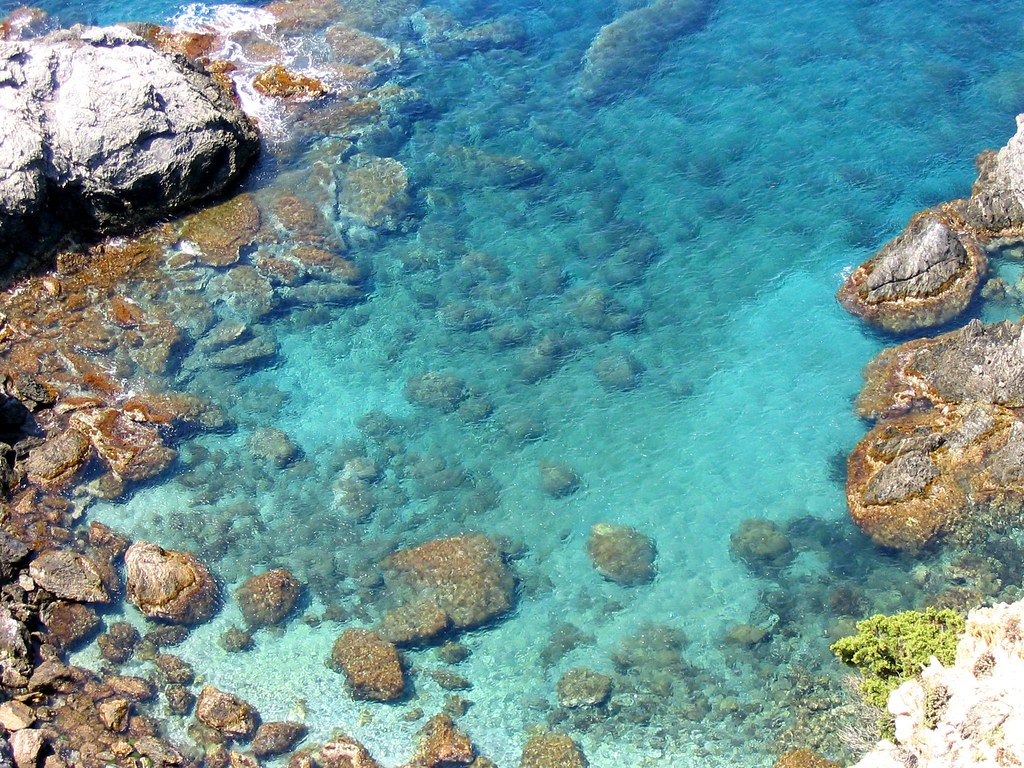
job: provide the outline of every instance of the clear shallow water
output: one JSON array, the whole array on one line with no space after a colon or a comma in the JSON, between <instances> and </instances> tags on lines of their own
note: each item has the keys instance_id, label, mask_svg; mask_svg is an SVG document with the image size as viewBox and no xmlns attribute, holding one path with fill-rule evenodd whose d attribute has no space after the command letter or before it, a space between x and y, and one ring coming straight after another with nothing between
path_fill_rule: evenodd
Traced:
<instances>
[{"instance_id":1,"label":"clear shallow water","mask_svg":"<svg viewBox=\"0 0 1024 768\"><path fill-rule=\"evenodd\" d=\"M405 233L351 240L349 256L374 274L367 301L353 307L273 315L265 322L281 348L274 366L240 375L210 371L192 354L174 384L212 397L238 428L185 445L179 473L115 503L96 502L88 514L138 537L200 551L230 589L255 571L286 565L309 584L309 614L340 603L360 626L374 618L374 587L363 575L388 551L473 529L521 542L519 603L512 617L462 638L473 654L457 671L473 681L471 710L460 720L483 752L502 765L516 764L527 727L553 717L554 685L565 668L581 665L612 673L612 655L647 623L683 631L686 679L671 669L672 694L648 685L658 669L632 670L660 712L557 723L582 742L592 765L768 765L781 746L822 737L793 694L799 679L815 678L803 698L830 700L842 671L828 657L829 634L845 616L833 595L855 589L862 613L908 607L924 599L907 563L871 550L846 518L841 461L865 430L850 409L863 366L885 343L839 309L832 297L844 273L899 230L915 210L969 192L976 152L1003 144L1024 101L1021 22L1010 3L898 2L768 4L718 2L706 26L672 44L643 88L602 105L576 99L581 57L598 29L616 15L606 4L447 4L465 25L514 12L529 31L524 46L445 59L414 52L398 79L413 83L431 108L403 137L374 147L404 163L414 187L418 224ZM341 624L292 622L284 633L258 632L254 651L228 655L216 639L240 618L231 602L177 650L213 684L247 697L268 720L304 714L315 739L341 728L363 740L386 764L405 760L418 724L402 718L414 706L433 714L450 694L419 673L411 701L393 707L353 702L323 663ZM586 560L585 537L598 520L636 526L658 544L658 578L649 586L623 588L601 580ZM786 572L760 579L729 551L730 535L751 516L813 531ZM405 382L428 371L451 371L489 400L494 414L474 423L408 402ZM333 486L345 458L369 454L386 469L375 513L353 521L337 503ZM526 158L542 171L529 185L488 185L452 146ZM258 460L248 447L252 433L268 425L284 430L304 452L302 460L281 470ZM553 500L540 490L538 461L568 462L583 480L579 493ZM594 373L603 357L630 354L644 369L633 389L608 391ZM259 186L303 189L315 147L259 174ZM566 339L567 352L545 377L523 376L532 345L547 336ZM541 663L553 632L568 620L594 637L548 664ZM775 629L754 651L725 645L728 627L747 621ZM531 417L543 425L537 440L518 440L505 425ZM132 18L167 19L174 7L144 4L125 12ZM491 332L508 324L524 337L520 345L497 345ZM388 431L359 428L370 411L395 419ZM432 650L410 652L413 669L439 668ZM988 318L1019 313L1019 304L979 307ZM462 305L485 312L487 322L460 324ZM90 7L90 20L119 21L124 13ZM651 244L620 260L608 254L644 239ZM84 9L57 6L60 16L79 21ZM609 318L616 310L634 318L626 330Z\"/></svg>"}]
</instances>

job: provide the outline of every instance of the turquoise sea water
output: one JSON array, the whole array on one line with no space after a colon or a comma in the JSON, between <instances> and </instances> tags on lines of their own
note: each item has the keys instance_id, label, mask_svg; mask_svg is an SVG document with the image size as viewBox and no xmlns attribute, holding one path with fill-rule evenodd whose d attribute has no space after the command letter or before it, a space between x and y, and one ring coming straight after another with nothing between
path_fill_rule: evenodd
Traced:
<instances>
[{"instance_id":1,"label":"turquoise sea water","mask_svg":"<svg viewBox=\"0 0 1024 768\"><path fill-rule=\"evenodd\" d=\"M281 349L274 365L240 373L208 370L199 351L188 351L172 383L212 398L235 428L184 444L175 473L116 502L95 502L87 513L134 536L200 552L230 590L253 572L285 565L308 584L308 615L339 604L351 618L258 633L254 650L229 655L216 640L240 615L232 602L177 649L211 683L251 700L267 720L303 716L317 740L337 729L351 732L387 764L406 760L418 723L405 719L411 708L437 712L450 694L421 673L441 666L431 649L410 652L416 692L399 706L353 702L323 661L342 626L373 623L373 564L395 549L471 529L507 538L518 545L519 599L513 615L461 638L473 653L457 670L473 683L462 725L498 766L515 765L528 727L548 721L578 738L595 768L626 765L691 766L769 765L782 746L814 742L838 750L809 719L836 704L842 671L827 653L838 624L871 612L917 606L927 597L920 563L874 550L848 521L843 491L845 456L866 430L851 411L865 362L892 339L878 337L840 310L832 297L845 273L900 230L913 211L969 192L976 152L1005 143L1024 104L1024 18L1011 2L714 2L707 22L669 43L648 77L598 103L578 97L583 55L599 28L633 6L602 3L464 2L442 4L465 26L512 13L527 31L521 45L446 58L431 54L408 29L393 33L410 53L395 80L415 87L427 106L397 134L376 139L371 152L396 157L410 174L414 215L406 231L372 237L349 231L349 257L373 275L366 300L354 306L272 313L260 321ZM658 578L650 585L624 588L602 580L586 560L586 535L596 521L634 525L656 541ZM754 573L730 551L730 535L747 518L769 518L788 530L800 554L783 573ZM456 375L491 405L491 414L473 421L411 403L404 394L408 378L433 371ZM556 708L555 683L573 665L620 673L609 711L582 716ZM339 504L333 487L346 458L368 455L383 469L375 510L356 519ZM181 8L164 1L49 9L66 21L172 20ZM304 189L307 165L326 151L314 140L305 151L269 155L253 186ZM494 183L451 147L523 158L537 171L522 183ZM301 460L277 469L250 451L252 433L267 426L285 431L303 452ZM538 462L568 463L581 478L580 491L558 499L542 493ZM680 661L666 667L649 624L685 634ZM725 632L739 622L771 630L753 650L728 644ZM551 653L552 635L569 621L588 639L563 653ZM612 365L628 369L627 386L608 387L594 371ZM630 642L643 652L626 672L614 662ZM1019 313L1019 304L978 307L987 318ZM537 357L556 339L562 354Z\"/></svg>"}]
</instances>

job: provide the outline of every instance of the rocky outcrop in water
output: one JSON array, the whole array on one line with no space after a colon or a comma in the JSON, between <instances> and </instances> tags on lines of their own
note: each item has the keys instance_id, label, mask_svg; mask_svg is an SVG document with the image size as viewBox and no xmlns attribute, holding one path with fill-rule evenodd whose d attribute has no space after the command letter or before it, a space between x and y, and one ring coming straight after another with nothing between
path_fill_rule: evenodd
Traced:
<instances>
[{"instance_id":1,"label":"rocky outcrop in water","mask_svg":"<svg viewBox=\"0 0 1024 768\"><path fill-rule=\"evenodd\" d=\"M1004 322L986 326L975 320L963 328L932 339L915 340L881 352L866 369L866 384L857 401L858 413L878 422L848 457L847 498L853 520L878 543L893 548L917 550L947 535L967 539L986 530L1019 522L1024 511L1024 423L1018 413L1024 402L1024 324Z\"/></svg>"},{"instance_id":2,"label":"rocky outcrop in water","mask_svg":"<svg viewBox=\"0 0 1024 768\"><path fill-rule=\"evenodd\" d=\"M66 230L110 231L121 229L217 195L239 178L259 151L257 131L224 90L183 58L162 54L125 28L76 28L23 42L0 42L0 254L6 262L18 251L34 251Z\"/></svg>"},{"instance_id":3,"label":"rocky outcrop in water","mask_svg":"<svg viewBox=\"0 0 1024 768\"><path fill-rule=\"evenodd\" d=\"M956 317L968 307L986 274L987 264L984 247L993 240L1024 237L1024 138L1024 115L1019 115L1017 132L1001 150L983 152L978 158L979 174L969 199L954 201L915 215L902 234L887 244L874 256L862 264L848 277L836 297L848 311L887 331L901 333L940 325Z\"/></svg>"},{"instance_id":4,"label":"rocky outcrop in water","mask_svg":"<svg viewBox=\"0 0 1024 768\"><path fill-rule=\"evenodd\" d=\"M665 51L678 37L698 29L706 20L710 12L710 0L656 0L649 5L629 11L605 26L598 32L584 56L579 91L584 98L597 100L610 99L641 86L654 70Z\"/></svg>"},{"instance_id":5,"label":"rocky outcrop in water","mask_svg":"<svg viewBox=\"0 0 1024 768\"><path fill-rule=\"evenodd\" d=\"M1024 694L1024 672L1021 659L1024 655L1024 601L977 609L969 614L965 633L959 641L954 665L947 668L934 659L917 677L906 682L889 696L888 709L895 719L895 741L881 743L857 763L854 768L901 768L909 764L923 768L951 768L968 765L977 768L1018 765L1024 762L1024 715L1019 704Z\"/></svg>"}]
</instances>

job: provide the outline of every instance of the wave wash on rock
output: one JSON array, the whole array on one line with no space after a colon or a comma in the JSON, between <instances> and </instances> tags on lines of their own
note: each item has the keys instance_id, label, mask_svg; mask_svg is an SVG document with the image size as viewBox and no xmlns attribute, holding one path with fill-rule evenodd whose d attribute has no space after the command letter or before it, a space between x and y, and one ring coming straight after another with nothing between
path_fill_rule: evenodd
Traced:
<instances>
[{"instance_id":1,"label":"wave wash on rock","mask_svg":"<svg viewBox=\"0 0 1024 768\"><path fill-rule=\"evenodd\" d=\"M702 26L710 14L710 3L706 0L656 0L650 5L630 11L600 29L584 56L579 92L584 98L596 100L612 99L621 92L632 90L640 86L652 72L667 49L675 39Z\"/></svg>"},{"instance_id":2,"label":"wave wash on rock","mask_svg":"<svg viewBox=\"0 0 1024 768\"><path fill-rule=\"evenodd\" d=\"M0 264L9 263L19 251L37 252L68 230L110 232L126 228L218 195L239 178L260 151L255 127L220 86L180 56L161 53L122 26L101 29L78 27L26 42L0 42Z\"/></svg>"}]
</instances>

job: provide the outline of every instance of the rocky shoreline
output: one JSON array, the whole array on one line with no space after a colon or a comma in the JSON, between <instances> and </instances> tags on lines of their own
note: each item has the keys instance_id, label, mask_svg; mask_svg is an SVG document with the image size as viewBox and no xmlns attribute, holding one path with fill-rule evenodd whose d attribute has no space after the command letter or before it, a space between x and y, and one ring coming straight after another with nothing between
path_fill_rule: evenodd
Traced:
<instances>
[{"instance_id":1,"label":"rocky shoreline","mask_svg":"<svg viewBox=\"0 0 1024 768\"><path fill-rule=\"evenodd\" d=\"M156 27L58 32L36 44L10 20L3 26L8 74L0 104L37 126L11 183L31 192L13 203L0 188L0 247L33 246L8 266L28 267L27 251L70 234L49 215L57 205L78 211L70 233L88 239L220 197L256 157L255 131L233 101L238 73L291 122L273 150L282 166L310 136L327 137L299 195L256 188L130 236L75 248L64 239L52 269L24 276L0 303L3 370L1 480L7 493L0 546L0 681L3 685L1 760L18 766L165 765L250 766L278 759L298 768L371 768L378 765L365 746L346 734L309 746L299 720L262 722L251 703L211 685L172 649L227 601L237 602L245 621L221 641L241 652L256 633L296 620L306 591L324 592L336 574L263 568L230 594L196 555L126 538L100 523L80 524L91 499L114 499L184 463L198 473L234 471L231 461L177 452L194 434L233 427L217 404L169 385L208 376L211 390L277 358L278 342L258 321L287 312L314 326L323 306L358 306L372 289L373 273L358 257L358 244L413 228L417 211L407 168L388 152L429 105L415 89L386 80L402 63L403 47L387 38L396 17L409 18L426 56L449 57L521 45L523 33L513 18L467 27L442 12L400 3L379 18L343 19L330 3L277 3L266 6L276 24L243 41L259 63L220 60L221 41L214 32L176 33ZM882 354L871 366L857 411L877 423L849 459L848 493L853 520L879 545L918 552L941 542L969 543L1021 521L1022 324L971 325L935 339L913 341ZM513 564L521 547L499 537L470 534L426 540L367 562L357 589L388 607L358 616L334 642L329 664L354 699L370 702L403 700L415 673L452 692L449 707L425 719L409 767L490 766L456 722L469 704L458 694L472 684L457 672L463 633L501 621L514 609L524 579ZM870 322L897 333L947 323L971 305L987 275L986 244L1024 233L1024 204L1013 198L1023 127L1003 151L983 155L973 197L920 214L898 238L852 276L839 299ZM587 758L567 730L600 722L631 696L634 716L648 715L670 691L664 677L686 678L690 719L743 713L735 700L709 701L710 675L686 663L681 632L643 627L618 652L615 677L577 666L560 676L550 724L526 735L519 765L532 768L585 766ZM9 83L32 83L31 46L47 45L46 62L69 56L71 72L101 51L116 51L168 66L200 96L128 92L122 105L150 120L135 136L83 157L64 144L56 112L12 105ZM658 3L628 12L599 31L583 63L582 86L600 100L631 87L622 46L669 12L668 38L698 27L709 14L705 2ZM349 450L340 460L333 495L347 522L364 519L400 489L384 480L393 459L387 420L367 418L362 429L382 446L378 456ZM777 581L799 553L837 545L805 520L784 528L755 517L733 533L731 550L756 576ZM592 527L586 551L596 578L639 589L657 576L657 544L640 530L600 522ZM471 423L486 420L493 408L484 394L449 372L433 371L408 379L404 395L414 407ZM498 189L526 189L544 174L530 159L453 146L444 158ZM724 642L771 668L766 646L800 601L779 589L765 597L772 614L732 626ZM572 298L572 319L594 335L627 331L640 321L613 296L598 289ZM328 64L316 77L281 63L289 37L323 25ZM301 452L286 434L268 427L254 433L248 447L264 466L282 469L301 464ZM567 341L551 336L525 351L520 376L527 383L549 376L567 354ZM439 489L467 482L457 469L429 456L404 469L414 482ZM610 392L633 389L644 371L629 355L607 359L596 375ZM583 481L568 464L547 461L538 468L544 492L553 499L574 495ZM223 115L189 115L182 130L166 128L161 102L213 103ZM792 741L817 745L826 703L808 700ZM125 621L103 625L101 612L124 599L150 620L143 634ZM555 659L589 640L579 628L564 624L542 652ZM95 640L106 665L99 673L67 663L67 652ZM653 247L637 237L617 252L623 269L650 262ZM486 326L469 306L444 306L438 310L456 330ZM842 624L860 608L860 597L840 587L827 598ZM432 646L448 667L413 671L410 655ZM779 767L831 765L803 749L784 752ZM164 714L189 721L189 744L165 737ZM152 164L126 163L139 140L153 150ZM542 428L525 419L508 430L527 442ZM465 259L469 273L499 270L477 253ZM516 345L516 328L495 328L495 344ZM486 483L477 484L473 510L490 504ZM146 675L125 674L119 667L131 659L145 665ZM208 130L216 134L198 155L192 143ZM782 682L797 697L815 684ZM57 86L39 104L64 99ZM640 61L651 69L660 52Z\"/></svg>"}]
</instances>

